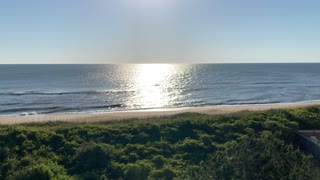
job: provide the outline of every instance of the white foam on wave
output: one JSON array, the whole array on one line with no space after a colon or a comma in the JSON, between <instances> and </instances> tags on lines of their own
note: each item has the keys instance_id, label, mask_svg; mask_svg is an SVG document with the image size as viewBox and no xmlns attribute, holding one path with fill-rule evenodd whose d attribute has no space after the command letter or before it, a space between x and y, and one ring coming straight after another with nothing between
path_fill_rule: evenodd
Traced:
<instances>
[{"instance_id":1,"label":"white foam on wave","mask_svg":"<svg viewBox=\"0 0 320 180\"><path fill-rule=\"evenodd\" d=\"M28 116L28 113L27 112L23 112L23 113L18 114L21 116Z\"/></svg>"},{"instance_id":2,"label":"white foam on wave","mask_svg":"<svg viewBox=\"0 0 320 180\"><path fill-rule=\"evenodd\" d=\"M11 94L16 95L22 95L26 93L24 92L14 92Z\"/></svg>"},{"instance_id":3,"label":"white foam on wave","mask_svg":"<svg viewBox=\"0 0 320 180\"><path fill-rule=\"evenodd\" d=\"M32 112L24 112L19 114L19 116L31 116L38 115L38 113L34 111Z\"/></svg>"}]
</instances>

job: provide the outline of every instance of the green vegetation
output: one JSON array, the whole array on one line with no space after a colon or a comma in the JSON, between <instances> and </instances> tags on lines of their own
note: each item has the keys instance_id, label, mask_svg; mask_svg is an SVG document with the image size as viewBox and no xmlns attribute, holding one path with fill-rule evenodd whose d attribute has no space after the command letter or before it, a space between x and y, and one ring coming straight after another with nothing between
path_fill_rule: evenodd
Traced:
<instances>
[{"instance_id":1,"label":"green vegetation","mask_svg":"<svg viewBox=\"0 0 320 180\"><path fill-rule=\"evenodd\" d=\"M320 129L320 107L305 108L285 110L274 110L262 112L244 112L228 115L213 116L193 113L187 113L165 118L159 118L151 120L129 120L117 122L94 123L90 124L82 123L69 123L57 122L53 123L0 126L0 179L311 179L319 176L319 166L313 161L311 156L305 154L298 149L295 131L299 129Z\"/></svg>"}]
</instances>

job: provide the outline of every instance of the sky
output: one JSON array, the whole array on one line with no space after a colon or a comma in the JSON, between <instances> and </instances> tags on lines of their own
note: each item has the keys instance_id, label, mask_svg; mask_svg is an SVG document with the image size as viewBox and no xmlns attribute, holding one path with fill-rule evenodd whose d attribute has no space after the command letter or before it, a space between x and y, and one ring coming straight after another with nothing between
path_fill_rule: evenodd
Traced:
<instances>
[{"instance_id":1,"label":"sky","mask_svg":"<svg viewBox=\"0 0 320 180\"><path fill-rule=\"evenodd\" d=\"M282 62L320 62L320 0L315 0L0 0L0 63L9 64L19 63L23 64L34 63L38 64L55 63L101 63L105 64L116 63L253 63Z\"/></svg>"}]
</instances>

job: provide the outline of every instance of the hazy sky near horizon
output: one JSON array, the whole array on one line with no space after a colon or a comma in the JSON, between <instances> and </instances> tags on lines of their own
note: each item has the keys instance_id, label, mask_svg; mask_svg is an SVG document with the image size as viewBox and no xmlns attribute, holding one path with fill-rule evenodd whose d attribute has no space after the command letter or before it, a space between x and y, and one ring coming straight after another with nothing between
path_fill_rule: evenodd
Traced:
<instances>
[{"instance_id":1,"label":"hazy sky near horizon","mask_svg":"<svg viewBox=\"0 0 320 180\"><path fill-rule=\"evenodd\" d=\"M230 63L253 62L261 63L266 62L320 62L320 10L320 0L314 0L177 0L0 0L0 63L122 63Z\"/></svg>"}]
</instances>

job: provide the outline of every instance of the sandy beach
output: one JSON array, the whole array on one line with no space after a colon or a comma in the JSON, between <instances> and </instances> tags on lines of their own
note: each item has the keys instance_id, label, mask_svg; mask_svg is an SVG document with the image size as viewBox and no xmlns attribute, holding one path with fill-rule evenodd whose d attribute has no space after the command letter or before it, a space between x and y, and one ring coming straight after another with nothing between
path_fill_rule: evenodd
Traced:
<instances>
[{"instance_id":1,"label":"sandy beach","mask_svg":"<svg viewBox=\"0 0 320 180\"><path fill-rule=\"evenodd\" d=\"M0 117L0 124L4 125L17 124L27 123L42 122L57 121L70 122L84 122L91 123L89 122L110 121L114 120L137 119L144 119L148 118L169 116L181 113L189 112L193 112L213 115L216 114L225 114L238 112L243 111L260 111L274 109L295 108L313 106L319 106L320 102L316 101L311 102L286 103L272 104L265 104L243 105L222 105L216 106L194 107L173 108L167 109L159 109L141 110L119 111L96 113L62 114L30 116L12 117Z\"/></svg>"}]
</instances>

